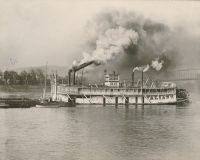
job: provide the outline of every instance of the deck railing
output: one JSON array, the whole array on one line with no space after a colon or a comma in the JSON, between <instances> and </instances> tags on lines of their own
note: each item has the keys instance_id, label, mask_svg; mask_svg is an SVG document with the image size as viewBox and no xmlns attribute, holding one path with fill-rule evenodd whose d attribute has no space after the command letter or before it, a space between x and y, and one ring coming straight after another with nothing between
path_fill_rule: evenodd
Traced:
<instances>
[{"instance_id":1,"label":"deck railing","mask_svg":"<svg viewBox=\"0 0 200 160\"><path fill-rule=\"evenodd\" d=\"M143 90L140 88L113 88L105 87L99 88L91 87L87 87L69 86L57 86L57 93L60 94L65 94L82 95L114 95L112 96L119 95L128 95L126 96L133 95L143 95L141 94L148 95L161 95L176 94L176 90L175 88L165 89L143 89Z\"/></svg>"}]
</instances>

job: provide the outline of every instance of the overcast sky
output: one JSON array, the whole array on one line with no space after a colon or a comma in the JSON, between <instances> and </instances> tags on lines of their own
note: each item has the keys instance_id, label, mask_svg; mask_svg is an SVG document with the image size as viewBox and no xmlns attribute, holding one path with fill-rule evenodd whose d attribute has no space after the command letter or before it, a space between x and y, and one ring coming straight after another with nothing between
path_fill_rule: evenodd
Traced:
<instances>
[{"instance_id":1,"label":"overcast sky","mask_svg":"<svg viewBox=\"0 0 200 160\"><path fill-rule=\"evenodd\" d=\"M152 2L145 1L141 2L120 0L122 1L113 0L108 2L106 1L91 1L59 0L0 0L0 67L4 69L6 68L19 67L44 65L47 60L50 65L71 65L73 60L81 58L84 46L84 37L83 35L86 23L96 14L104 10L115 9L124 9L138 12L138 13L157 21L163 22L173 28L179 25L185 27L188 31L197 36L200 36L200 2L185 2L187 1L179 2L167 1L163 2L151 1Z\"/></svg>"}]
</instances>

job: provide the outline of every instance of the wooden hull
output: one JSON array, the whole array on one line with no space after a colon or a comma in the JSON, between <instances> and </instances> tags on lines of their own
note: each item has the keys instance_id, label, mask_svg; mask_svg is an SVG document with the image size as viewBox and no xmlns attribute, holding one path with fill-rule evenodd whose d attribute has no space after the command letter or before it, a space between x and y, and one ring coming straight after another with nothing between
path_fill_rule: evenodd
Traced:
<instances>
[{"instance_id":1,"label":"wooden hull","mask_svg":"<svg viewBox=\"0 0 200 160\"><path fill-rule=\"evenodd\" d=\"M48 102L46 103L41 103L36 105L35 107L38 108L59 108L60 107L59 103L52 102Z\"/></svg>"}]
</instances>

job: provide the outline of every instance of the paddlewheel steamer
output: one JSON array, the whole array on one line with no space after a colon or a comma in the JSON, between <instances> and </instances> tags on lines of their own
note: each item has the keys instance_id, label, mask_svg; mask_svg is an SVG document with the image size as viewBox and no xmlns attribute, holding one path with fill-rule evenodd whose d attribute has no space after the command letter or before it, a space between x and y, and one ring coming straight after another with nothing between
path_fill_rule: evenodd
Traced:
<instances>
[{"instance_id":1,"label":"paddlewheel steamer","mask_svg":"<svg viewBox=\"0 0 200 160\"><path fill-rule=\"evenodd\" d=\"M98 85L78 85L76 79L76 72L83 68L97 62L93 61L89 61L91 62L84 63L78 66L73 67L69 70L68 75L68 84L57 84L56 79L55 79L51 86L51 97L53 101L60 101L69 104L102 104L104 105L113 104L117 105L120 104L126 105L131 104L141 105L139 104L152 104L156 105L161 104L170 104L185 103L189 102L189 96L186 90L182 89L177 89L176 83L168 82L164 82L156 83L153 81L143 79L143 72L141 72L141 79L136 82L134 80L134 71L132 74L132 80L130 85L120 81L120 76L115 73L109 74L105 73L105 79L104 84Z\"/></svg>"}]
</instances>

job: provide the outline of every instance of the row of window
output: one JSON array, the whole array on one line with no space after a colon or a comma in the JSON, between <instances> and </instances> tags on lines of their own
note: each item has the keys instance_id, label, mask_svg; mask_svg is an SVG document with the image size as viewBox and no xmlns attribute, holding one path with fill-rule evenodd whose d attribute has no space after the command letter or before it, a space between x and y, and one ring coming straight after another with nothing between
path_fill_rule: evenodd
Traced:
<instances>
[{"instance_id":1,"label":"row of window","mask_svg":"<svg viewBox=\"0 0 200 160\"><path fill-rule=\"evenodd\" d=\"M108 91L114 92L112 91L117 92L115 91L121 92L119 91L124 92L136 92L141 93L139 92L143 91L143 93L157 93L166 92L164 93L175 91L175 89L142 89L144 90L140 89L101 89L95 88L97 89L93 88L92 87L92 91L101 91L110 92ZM117 85L117 83L113 83L110 85Z\"/></svg>"},{"instance_id":2,"label":"row of window","mask_svg":"<svg viewBox=\"0 0 200 160\"><path fill-rule=\"evenodd\" d=\"M169 98L173 99L174 97L174 95L170 94L172 95L164 95L166 96L161 95L157 96L158 95L154 96L147 96L148 99L152 100L165 99L169 99Z\"/></svg>"},{"instance_id":3,"label":"row of window","mask_svg":"<svg viewBox=\"0 0 200 160\"><path fill-rule=\"evenodd\" d=\"M110 85L113 86L118 86L120 84L116 82L110 82Z\"/></svg>"}]
</instances>

